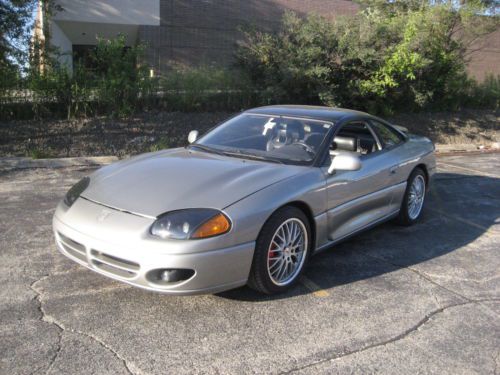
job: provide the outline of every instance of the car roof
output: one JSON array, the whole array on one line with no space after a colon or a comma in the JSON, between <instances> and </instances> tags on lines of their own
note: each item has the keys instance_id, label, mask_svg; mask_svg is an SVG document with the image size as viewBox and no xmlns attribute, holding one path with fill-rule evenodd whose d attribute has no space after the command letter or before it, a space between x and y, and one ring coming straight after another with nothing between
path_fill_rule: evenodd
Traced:
<instances>
[{"instance_id":1,"label":"car roof","mask_svg":"<svg viewBox=\"0 0 500 375\"><path fill-rule=\"evenodd\" d=\"M322 106L292 105L273 105L271 106L267 106L255 108L245 111L245 113L249 113L269 115L280 116L300 117L305 118L315 119L323 121L336 122L342 119L346 119L352 117L374 117L366 113L358 111L340 108L337 108Z\"/></svg>"}]
</instances>

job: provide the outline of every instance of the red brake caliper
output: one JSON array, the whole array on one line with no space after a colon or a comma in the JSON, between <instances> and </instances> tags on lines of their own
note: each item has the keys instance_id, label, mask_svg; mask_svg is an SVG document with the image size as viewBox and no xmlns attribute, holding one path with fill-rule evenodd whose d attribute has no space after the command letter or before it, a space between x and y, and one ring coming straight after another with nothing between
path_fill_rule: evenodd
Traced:
<instances>
[{"instance_id":1,"label":"red brake caliper","mask_svg":"<svg viewBox=\"0 0 500 375\"><path fill-rule=\"evenodd\" d=\"M271 265L271 258L274 258L277 252L275 251L274 251L277 247L278 246L274 243L273 243L269 252L268 259L269 265Z\"/></svg>"}]
</instances>

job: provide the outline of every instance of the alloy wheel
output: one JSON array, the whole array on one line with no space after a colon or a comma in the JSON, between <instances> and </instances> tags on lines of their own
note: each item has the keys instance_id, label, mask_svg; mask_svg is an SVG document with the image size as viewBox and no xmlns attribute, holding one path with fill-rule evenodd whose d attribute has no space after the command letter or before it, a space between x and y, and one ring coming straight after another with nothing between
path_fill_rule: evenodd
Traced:
<instances>
[{"instance_id":1,"label":"alloy wheel","mask_svg":"<svg viewBox=\"0 0 500 375\"><path fill-rule=\"evenodd\" d=\"M283 286L292 282L300 272L306 258L308 246L308 237L306 228L302 221L296 218L290 218L281 224L275 232L272 238L268 251L268 273L272 282L278 286Z\"/></svg>"},{"instance_id":2,"label":"alloy wheel","mask_svg":"<svg viewBox=\"0 0 500 375\"><path fill-rule=\"evenodd\" d=\"M417 175L412 182L408 196L408 215L411 220L415 220L419 216L423 206L425 195L425 181L423 175Z\"/></svg>"}]
</instances>

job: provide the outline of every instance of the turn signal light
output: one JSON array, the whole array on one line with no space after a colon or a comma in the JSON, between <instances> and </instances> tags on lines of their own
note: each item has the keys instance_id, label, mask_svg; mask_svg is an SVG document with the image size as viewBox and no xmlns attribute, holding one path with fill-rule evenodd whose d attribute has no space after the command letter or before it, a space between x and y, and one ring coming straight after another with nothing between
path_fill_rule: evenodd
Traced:
<instances>
[{"instance_id":1,"label":"turn signal light","mask_svg":"<svg viewBox=\"0 0 500 375\"><path fill-rule=\"evenodd\" d=\"M191 237L192 238L205 238L223 234L229 231L231 226L229 221L224 215L220 213L210 219L197 228Z\"/></svg>"}]
</instances>

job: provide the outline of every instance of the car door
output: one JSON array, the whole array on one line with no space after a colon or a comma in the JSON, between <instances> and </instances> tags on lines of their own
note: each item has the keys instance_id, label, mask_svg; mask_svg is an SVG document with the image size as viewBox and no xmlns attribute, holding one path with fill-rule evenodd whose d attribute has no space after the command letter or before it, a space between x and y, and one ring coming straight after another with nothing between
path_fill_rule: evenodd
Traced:
<instances>
[{"instance_id":1,"label":"car door","mask_svg":"<svg viewBox=\"0 0 500 375\"><path fill-rule=\"evenodd\" d=\"M367 120L358 120L348 122L339 129L334 140L342 133L343 129L352 129L355 124L363 131L363 137L367 138L370 133L376 146L364 155L359 148L359 136L357 141L358 147L356 151L359 155L362 165L361 169L357 171L337 171L333 174L328 174L327 167L324 171L326 176L328 235L330 241L336 241L387 217L391 214L392 186L391 168L394 164L383 148L380 141ZM349 131L344 134L349 135Z\"/></svg>"},{"instance_id":2,"label":"car door","mask_svg":"<svg viewBox=\"0 0 500 375\"><path fill-rule=\"evenodd\" d=\"M373 118L369 120L370 126L382 144L384 158L387 159L390 165L390 184L392 188L392 197L390 205L390 211L396 211L400 209L400 204L406 188L406 182L408 175L407 165L411 163L413 158L407 161L408 153L405 147L406 137L400 132L385 122Z\"/></svg>"}]
</instances>

